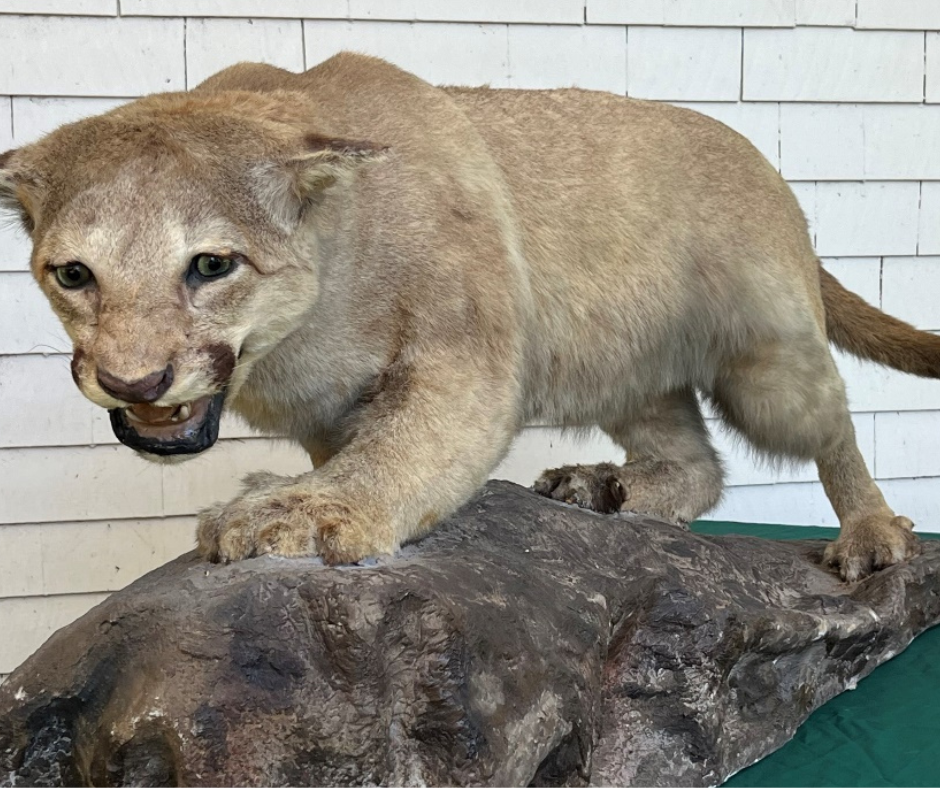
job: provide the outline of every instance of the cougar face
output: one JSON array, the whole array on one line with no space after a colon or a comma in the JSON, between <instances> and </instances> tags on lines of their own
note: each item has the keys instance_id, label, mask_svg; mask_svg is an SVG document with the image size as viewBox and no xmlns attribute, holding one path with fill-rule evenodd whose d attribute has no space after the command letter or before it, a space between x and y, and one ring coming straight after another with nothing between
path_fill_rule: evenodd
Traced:
<instances>
[{"instance_id":1,"label":"cougar face","mask_svg":"<svg viewBox=\"0 0 940 788\"><path fill-rule=\"evenodd\" d=\"M119 441L147 455L191 455L208 449L215 442L226 397L239 390L254 363L301 323L318 296L316 237L304 231L308 193L335 184L342 152L333 152L323 139L279 123L267 129L261 122L232 123L220 130L211 100L201 104L179 97L186 110L173 112L173 93L161 98L171 111L142 112L139 104L63 128L34 145L0 157L0 197L20 212L33 240L32 270L75 345L71 373L86 397L110 411L112 426ZM308 138L317 140L316 150L309 150Z\"/></svg>"},{"instance_id":2,"label":"cougar face","mask_svg":"<svg viewBox=\"0 0 940 788\"><path fill-rule=\"evenodd\" d=\"M156 170L150 161L129 161L116 179L84 189L60 211L38 241L33 270L75 344L72 369L76 384L90 400L109 410L115 434L127 446L155 455L196 454L215 443L227 388L238 385L258 350L281 336L287 326L260 306L276 288L278 303L284 304L285 289L295 296L315 288L308 271L307 282L299 282L296 269L285 277L259 267L255 246L201 183L188 181L176 166ZM284 288L282 278L291 279L293 286ZM236 375L239 357L246 361Z\"/></svg>"}]
</instances>

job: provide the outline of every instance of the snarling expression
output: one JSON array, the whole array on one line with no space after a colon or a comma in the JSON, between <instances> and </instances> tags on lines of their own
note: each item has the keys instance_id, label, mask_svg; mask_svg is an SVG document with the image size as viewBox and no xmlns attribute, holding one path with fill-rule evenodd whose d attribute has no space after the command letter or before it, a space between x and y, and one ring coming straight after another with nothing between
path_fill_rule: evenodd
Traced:
<instances>
[{"instance_id":1,"label":"snarling expression","mask_svg":"<svg viewBox=\"0 0 940 788\"><path fill-rule=\"evenodd\" d=\"M274 118L273 105L263 97L221 94L196 101L182 93L148 98L103 116L64 127L38 143L0 156L0 200L19 212L33 240L32 270L75 345L71 373L84 395L109 411L115 434L123 443L151 456L184 455L202 452L215 442L226 396L236 392L257 360L297 327L316 302L318 245L310 205L320 202L370 150L310 133L298 117ZM244 117L232 117L233 100Z\"/></svg>"}]
</instances>

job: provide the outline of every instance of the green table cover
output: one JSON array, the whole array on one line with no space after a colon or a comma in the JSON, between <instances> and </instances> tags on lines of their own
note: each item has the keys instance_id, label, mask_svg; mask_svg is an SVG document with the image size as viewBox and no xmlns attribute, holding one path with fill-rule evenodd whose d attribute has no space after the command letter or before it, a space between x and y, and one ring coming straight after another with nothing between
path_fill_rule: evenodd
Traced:
<instances>
[{"instance_id":1,"label":"green table cover","mask_svg":"<svg viewBox=\"0 0 940 788\"><path fill-rule=\"evenodd\" d=\"M880 666L853 691L845 691L813 713L784 747L727 780L724 786L940 786L940 626L920 635L904 652ZM692 531L704 534L743 534L775 539L833 539L838 531L834 528L745 524L701 521L693 524ZM940 534L921 535L926 538L940 538Z\"/></svg>"}]
</instances>

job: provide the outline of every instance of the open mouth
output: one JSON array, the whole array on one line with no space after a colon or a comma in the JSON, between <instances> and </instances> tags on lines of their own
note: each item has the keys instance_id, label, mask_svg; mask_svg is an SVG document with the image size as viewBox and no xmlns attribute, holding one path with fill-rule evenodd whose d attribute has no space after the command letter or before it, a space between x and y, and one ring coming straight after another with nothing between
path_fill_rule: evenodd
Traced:
<instances>
[{"instance_id":1,"label":"open mouth","mask_svg":"<svg viewBox=\"0 0 940 788\"><path fill-rule=\"evenodd\" d=\"M211 447L218 438L220 418L225 397L225 390L190 402L168 407L160 407L143 403L109 411L113 431L120 442L136 450L159 455L193 454L202 452Z\"/></svg>"}]
</instances>

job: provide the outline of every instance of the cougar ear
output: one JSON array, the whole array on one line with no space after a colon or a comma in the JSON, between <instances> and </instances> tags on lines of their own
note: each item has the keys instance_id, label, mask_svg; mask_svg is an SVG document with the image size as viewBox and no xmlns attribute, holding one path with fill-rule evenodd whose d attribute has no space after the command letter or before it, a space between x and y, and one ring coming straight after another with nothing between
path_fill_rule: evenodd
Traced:
<instances>
[{"instance_id":1,"label":"cougar ear","mask_svg":"<svg viewBox=\"0 0 940 788\"><path fill-rule=\"evenodd\" d=\"M302 199L306 199L350 174L362 164L375 162L384 159L389 149L363 141L354 141L324 137L316 134L309 134L304 138L305 148L303 153L290 161L288 165L293 172L298 196Z\"/></svg>"},{"instance_id":2,"label":"cougar ear","mask_svg":"<svg viewBox=\"0 0 940 788\"><path fill-rule=\"evenodd\" d=\"M369 142L330 138L315 134L309 134L304 137L302 151L283 162L274 165L275 172L272 176L270 163L264 167L266 184L262 191L262 199L282 229L289 231L295 227L308 207L316 201L322 192L335 184L348 181L360 166L385 159L389 149Z\"/></svg>"},{"instance_id":3,"label":"cougar ear","mask_svg":"<svg viewBox=\"0 0 940 788\"><path fill-rule=\"evenodd\" d=\"M19 151L14 149L0 154L0 211L9 211L17 214L27 233L32 233L38 218L39 203L38 196L38 178L21 167L16 161Z\"/></svg>"}]
</instances>

